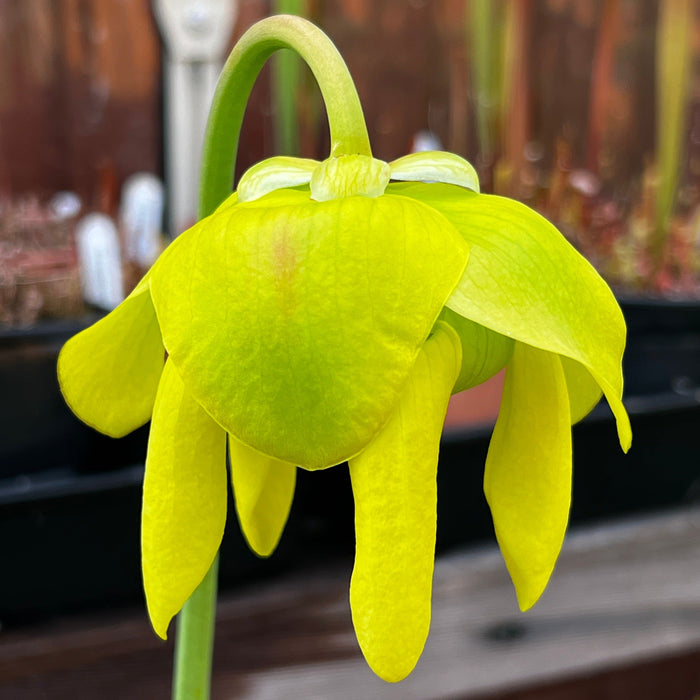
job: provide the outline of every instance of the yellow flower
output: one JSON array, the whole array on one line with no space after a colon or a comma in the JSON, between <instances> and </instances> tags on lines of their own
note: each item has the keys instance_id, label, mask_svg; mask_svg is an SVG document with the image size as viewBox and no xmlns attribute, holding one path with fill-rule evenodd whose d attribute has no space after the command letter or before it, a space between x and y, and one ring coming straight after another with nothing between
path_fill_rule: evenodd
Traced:
<instances>
[{"instance_id":1,"label":"yellow flower","mask_svg":"<svg viewBox=\"0 0 700 700\"><path fill-rule=\"evenodd\" d=\"M81 420L117 438L152 419L144 486L142 526L143 578L150 618L160 637L208 571L219 547L226 517L227 443L236 512L250 547L261 556L270 556L280 538L292 503L297 468L321 469L348 462L355 501L356 555L350 593L353 621L360 645L371 668L386 681L401 681L416 665L429 631L436 525L436 475L441 431L450 394L474 386L506 367L505 389L486 464L485 487L498 539L523 610L534 604L547 584L563 541L571 494L571 424L586 415L604 393L617 419L621 445L627 450L632 438L621 399L625 323L612 293L595 271L544 218L512 200L479 194L475 171L464 159L445 153L414 154L388 164L370 156L359 103L346 99L341 78L326 85L334 147L326 162L277 157L254 166L216 211L174 240L125 302L99 322L68 341L59 355L58 375L66 401ZM310 52L310 62L317 72L335 60L307 24L293 18L274 18L251 30L253 38L230 59L234 78L257 69L273 49L283 45ZM227 97L225 85L213 112L216 120L227 104L236 106L239 125L245 100ZM210 159L227 127L210 128ZM287 44L269 40L270 31L286 35ZM214 170L230 172L230 162L221 160Z\"/></svg>"},{"instance_id":2,"label":"yellow flower","mask_svg":"<svg viewBox=\"0 0 700 700\"><path fill-rule=\"evenodd\" d=\"M620 400L624 321L610 290L585 260L543 218L517 202L475 193L473 168L454 155L436 153L402 158L390 165L363 156L332 158L322 163L273 158L254 168L220 209L178 237L130 296L108 316L67 342L59 357L59 377L66 400L79 418L101 431L118 438L153 418L146 465L142 535L144 583L153 626L160 636L211 566L222 537L226 513L226 435L238 516L251 548L264 557L273 552L292 504L296 467L319 469L349 461L356 506L357 552L351 590L353 620L367 660L380 677L399 681L414 667L428 634L436 520L436 471L440 434L450 393L480 383L507 365L505 393L486 463L485 485L499 541L523 609L532 606L546 585L562 543L568 517L571 486L571 423L586 415L604 391L617 416L623 448L630 444L629 424ZM411 176L434 181L429 184L387 182Z\"/></svg>"}]
</instances>

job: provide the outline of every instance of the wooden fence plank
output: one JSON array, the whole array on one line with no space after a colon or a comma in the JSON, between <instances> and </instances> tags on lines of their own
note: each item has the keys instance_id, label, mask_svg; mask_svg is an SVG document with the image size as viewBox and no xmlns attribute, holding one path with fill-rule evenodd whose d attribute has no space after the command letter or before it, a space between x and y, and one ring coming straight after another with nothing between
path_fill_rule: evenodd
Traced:
<instances>
[{"instance_id":1,"label":"wooden fence plank","mask_svg":"<svg viewBox=\"0 0 700 700\"><path fill-rule=\"evenodd\" d=\"M0 2L0 185L5 194L50 193L60 189L74 189L90 204L95 192L96 173L102 162L111 162L119 182L138 170L161 171L160 84L160 43L148 0L125 0L106 2L102 0L27 0L27 2Z\"/></svg>"}]
</instances>

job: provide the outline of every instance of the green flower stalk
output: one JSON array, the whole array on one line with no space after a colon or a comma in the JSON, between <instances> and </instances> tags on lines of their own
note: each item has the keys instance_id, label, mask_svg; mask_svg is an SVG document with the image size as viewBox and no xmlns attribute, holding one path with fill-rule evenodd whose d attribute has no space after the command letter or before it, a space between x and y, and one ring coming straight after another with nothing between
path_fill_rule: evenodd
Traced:
<instances>
[{"instance_id":1,"label":"green flower stalk","mask_svg":"<svg viewBox=\"0 0 700 700\"><path fill-rule=\"evenodd\" d=\"M276 54L272 68L272 92L275 109L274 128L275 138L274 142L276 151L289 155L297 155L300 149L299 126L297 116L297 101L302 86L300 61L298 56L288 50ZM273 5L274 14L286 14L300 16L305 15L306 5L306 0L274 0Z\"/></svg>"},{"instance_id":2,"label":"green flower stalk","mask_svg":"<svg viewBox=\"0 0 700 700\"><path fill-rule=\"evenodd\" d=\"M58 374L67 403L82 420L108 435L121 436L152 419L143 496L142 547L144 585L151 622L160 636L207 573L219 548L226 516L226 444L237 515L251 549L263 557L274 552L292 503L297 468L319 470L348 462L355 501L356 555L350 593L353 622L362 651L373 670L387 681L399 681L412 671L429 632L436 526L436 476L440 435L450 394L479 384L506 367L505 389L486 464L485 487L499 542L523 610L535 604L549 580L565 535L571 495L571 425L586 415L604 393L616 417L622 448L631 445L630 424L621 400L625 323L612 293L595 271L547 220L513 200L479 194L475 170L459 156L439 152L415 154L387 163L372 157L358 97L343 61L323 33L302 19L279 16L259 23L242 38L223 71L208 130L202 178L202 219L169 246L129 297L108 316L68 341L59 357ZM284 157L272 158L249 169L232 195L230 177L245 102L259 68L275 49L296 49L314 71L327 105L332 141L331 156L322 162Z\"/></svg>"}]
</instances>

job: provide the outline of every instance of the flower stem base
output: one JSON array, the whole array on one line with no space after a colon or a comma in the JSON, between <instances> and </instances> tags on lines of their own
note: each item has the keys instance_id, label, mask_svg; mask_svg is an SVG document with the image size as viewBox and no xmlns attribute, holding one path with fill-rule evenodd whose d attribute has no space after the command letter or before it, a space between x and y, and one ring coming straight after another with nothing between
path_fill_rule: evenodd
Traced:
<instances>
[{"instance_id":1,"label":"flower stem base","mask_svg":"<svg viewBox=\"0 0 700 700\"><path fill-rule=\"evenodd\" d=\"M218 554L204 579L186 602L178 616L173 684L173 700L209 700L214 637L214 625L216 608L218 570Z\"/></svg>"}]
</instances>

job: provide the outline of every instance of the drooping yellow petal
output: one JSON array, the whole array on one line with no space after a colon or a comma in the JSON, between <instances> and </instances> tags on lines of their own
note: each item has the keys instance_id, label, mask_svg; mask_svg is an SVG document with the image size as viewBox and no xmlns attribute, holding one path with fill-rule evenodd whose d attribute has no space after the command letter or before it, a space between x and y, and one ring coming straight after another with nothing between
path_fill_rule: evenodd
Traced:
<instances>
[{"instance_id":1,"label":"drooping yellow petal","mask_svg":"<svg viewBox=\"0 0 700 700\"><path fill-rule=\"evenodd\" d=\"M296 479L296 466L259 453L229 435L229 448L232 484L236 508L241 529L251 549L260 556L267 557L271 555L277 546L290 512L294 494Z\"/></svg>"},{"instance_id":2,"label":"drooping yellow petal","mask_svg":"<svg viewBox=\"0 0 700 700\"><path fill-rule=\"evenodd\" d=\"M226 494L225 433L192 398L169 360L167 360L158 391L150 434L143 493L142 532L142 560L144 587L149 614L154 629L160 637L166 638L168 624L199 584L213 562L223 535L226 513Z\"/></svg>"},{"instance_id":3,"label":"drooping yellow petal","mask_svg":"<svg viewBox=\"0 0 700 700\"><path fill-rule=\"evenodd\" d=\"M358 640L368 663L377 675L388 681L399 681L412 671L423 649L430 626L432 580L436 530L436 477L439 442L449 396L460 371L461 353L459 339L452 328L441 322L422 349L402 393L396 410L386 425L365 451L349 462L355 504L356 554L350 593L353 620Z\"/></svg>"},{"instance_id":4,"label":"drooping yellow petal","mask_svg":"<svg viewBox=\"0 0 700 700\"><path fill-rule=\"evenodd\" d=\"M526 610L535 603L547 585L563 542L570 509L572 460L570 416L565 376L558 356L517 342L508 365L500 413L492 436L485 468L484 489L492 513L497 539L515 587L521 609Z\"/></svg>"},{"instance_id":5,"label":"drooping yellow petal","mask_svg":"<svg viewBox=\"0 0 700 700\"><path fill-rule=\"evenodd\" d=\"M70 339L63 347L58 357L58 377L62 393L71 410L83 421L97 430L113 437L121 437L147 422L151 416L159 380L164 365L164 349L158 324L149 291L148 278L144 278L129 296L107 316Z\"/></svg>"},{"instance_id":6,"label":"drooping yellow petal","mask_svg":"<svg viewBox=\"0 0 700 700\"><path fill-rule=\"evenodd\" d=\"M629 419L622 403L623 382L621 364L626 338L626 327L622 313L609 287L595 270L547 220L521 203L501 197L477 194L450 185L397 183L387 187L387 193L406 195L435 207L458 229L470 247L470 260L464 275L446 305L459 314L493 330L539 348L571 358L584 366L600 386L616 418L620 443L625 452L630 446L632 437Z\"/></svg>"},{"instance_id":7,"label":"drooping yellow petal","mask_svg":"<svg viewBox=\"0 0 700 700\"><path fill-rule=\"evenodd\" d=\"M68 405L81 420L99 431L116 438L123 436L144 424L150 419L165 358L165 351L157 317L152 301L150 287L152 275L191 235L191 229L174 240L160 256L152 268L123 302L105 317L66 342L59 355L57 371L61 390ZM236 204L237 198L235 194L220 204L217 214Z\"/></svg>"}]
</instances>

